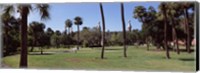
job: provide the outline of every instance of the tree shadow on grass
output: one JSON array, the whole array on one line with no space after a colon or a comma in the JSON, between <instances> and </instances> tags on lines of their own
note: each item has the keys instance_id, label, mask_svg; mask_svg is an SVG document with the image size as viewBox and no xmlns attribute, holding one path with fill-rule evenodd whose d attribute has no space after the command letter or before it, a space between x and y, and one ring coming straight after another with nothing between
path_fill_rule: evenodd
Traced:
<instances>
[{"instance_id":1,"label":"tree shadow on grass","mask_svg":"<svg viewBox=\"0 0 200 73\"><path fill-rule=\"evenodd\" d=\"M188 51L184 48L185 49L180 49L180 52L186 52ZM191 52L194 52L194 49L190 49Z\"/></svg>"},{"instance_id":2,"label":"tree shadow on grass","mask_svg":"<svg viewBox=\"0 0 200 73\"><path fill-rule=\"evenodd\" d=\"M194 61L194 58L182 58L178 60L185 61Z\"/></svg>"},{"instance_id":3,"label":"tree shadow on grass","mask_svg":"<svg viewBox=\"0 0 200 73\"><path fill-rule=\"evenodd\" d=\"M154 51L158 52L163 51L167 51L163 49L150 49L146 51ZM187 50L186 49L182 49L182 48L178 50L181 52L187 52ZM194 49L190 49L190 52L194 52ZM177 49L172 50L171 48L169 51L176 51Z\"/></svg>"},{"instance_id":4,"label":"tree shadow on grass","mask_svg":"<svg viewBox=\"0 0 200 73\"><path fill-rule=\"evenodd\" d=\"M29 53L29 55L53 55L55 53L43 53L43 54L36 52L38 53Z\"/></svg>"},{"instance_id":5,"label":"tree shadow on grass","mask_svg":"<svg viewBox=\"0 0 200 73\"><path fill-rule=\"evenodd\" d=\"M123 50L121 49L104 49L107 50Z\"/></svg>"},{"instance_id":6,"label":"tree shadow on grass","mask_svg":"<svg viewBox=\"0 0 200 73\"><path fill-rule=\"evenodd\" d=\"M95 57L95 59L104 60L108 59L109 58L105 57L103 59L100 57Z\"/></svg>"}]
</instances>

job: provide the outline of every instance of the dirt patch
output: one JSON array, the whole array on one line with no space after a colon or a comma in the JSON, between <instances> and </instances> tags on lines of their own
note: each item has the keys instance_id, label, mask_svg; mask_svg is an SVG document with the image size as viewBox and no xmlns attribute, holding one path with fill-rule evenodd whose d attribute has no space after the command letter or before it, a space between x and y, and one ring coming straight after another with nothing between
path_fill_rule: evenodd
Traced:
<instances>
[{"instance_id":1,"label":"dirt patch","mask_svg":"<svg viewBox=\"0 0 200 73\"><path fill-rule=\"evenodd\" d=\"M74 58L69 58L65 59L67 62L76 63L88 62L99 63L105 64L105 62L106 64L105 59L88 59Z\"/></svg>"},{"instance_id":2,"label":"dirt patch","mask_svg":"<svg viewBox=\"0 0 200 73\"><path fill-rule=\"evenodd\" d=\"M78 63L82 62L82 60L78 58L67 58L66 61L69 62Z\"/></svg>"}]
</instances>

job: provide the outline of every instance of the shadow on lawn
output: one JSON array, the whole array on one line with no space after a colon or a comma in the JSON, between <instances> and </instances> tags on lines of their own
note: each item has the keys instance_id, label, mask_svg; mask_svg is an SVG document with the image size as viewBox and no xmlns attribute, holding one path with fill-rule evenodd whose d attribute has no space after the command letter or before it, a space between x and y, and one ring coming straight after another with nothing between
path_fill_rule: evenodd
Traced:
<instances>
[{"instance_id":1,"label":"shadow on lawn","mask_svg":"<svg viewBox=\"0 0 200 73\"><path fill-rule=\"evenodd\" d=\"M53 55L53 53L42 53L44 54L38 53L29 53L29 55Z\"/></svg>"},{"instance_id":2,"label":"shadow on lawn","mask_svg":"<svg viewBox=\"0 0 200 73\"><path fill-rule=\"evenodd\" d=\"M194 61L194 58L190 58L184 59L186 58L182 59L184 58L178 60L185 61Z\"/></svg>"},{"instance_id":3,"label":"shadow on lawn","mask_svg":"<svg viewBox=\"0 0 200 73\"><path fill-rule=\"evenodd\" d=\"M121 49L104 49L107 50L123 50Z\"/></svg>"},{"instance_id":4,"label":"shadow on lawn","mask_svg":"<svg viewBox=\"0 0 200 73\"><path fill-rule=\"evenodd\" d=\"M166 51L163 49L150 49L147 51ZM182 48L178 50L181 52L187 52L187 50L186 49L182 49ZM194 49L189 50L192 52L194 52ZM176 51L176 49L174 50L170 49L170 51Z\"/></svg>"}]
</instances>

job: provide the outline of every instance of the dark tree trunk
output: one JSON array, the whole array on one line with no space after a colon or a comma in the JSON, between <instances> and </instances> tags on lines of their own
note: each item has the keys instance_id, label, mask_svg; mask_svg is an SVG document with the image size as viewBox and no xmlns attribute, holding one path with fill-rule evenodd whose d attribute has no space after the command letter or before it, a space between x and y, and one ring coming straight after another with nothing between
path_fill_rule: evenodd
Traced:
<instances>
[{"instance_id":1,"label":"dark tree trunk","mask_svg":"<svg viewBox=\"0 0 200 73\"><path fill-rule=\"evenodd\" d=\"M32 43L30 52L33 52L34 47Z\"/></svg>"},{"instance_id":2,"label":"dark tree trunk","mask_svg":"<svg viewBox=\"0 0 200 73\"><path fill-rule=\"evenodd\" d=\"M167 19L166 10L165 6L167 5L163 4L163 6L161 7L163 7L164 21L164 48L166 49L166 53L167 59L170 59L169 50L169 48L167 46Z\"/></svg>"},{"instance_id":3,"label":"dark tree trunk","mask_svg":"<svg viewBox=\"0 0 200 73\"><path fill-rule=\"evenodd\" d=\"M124 57L128 57L127 56L126 50L127 52L126 44L126 27L125 29L126 25L125 27L124 13L124 7L122 2L121 4L121 15L122 17L121 16L122 20L123 33L123 37L124 41L123 39L124 51Z\"/></svg>"},{"instance_id":4,"label":"dark tree trunk","mask_svg":"<svg viewBox=\"0 0 200 73\"><path fill-rule=\"evenodd\" d=\"M149 52L149 46L148 37L146 39L147 49Z\"/></svg>"},{"instance_id":5,"label":"dark tree trunk","mask_svg":"<svg viewBox=\"0 0 200 73\"><path fill-rule=\"evenodd\" d=\"M185 23L185 27L187 35L186 38L186 48L188 53L191 53L190 46L190 33L189 26L188 17L188 13L187 9L184 9Z\"/></svg>"},{"instance_id":6,"label":"dark tree trunk","mask_svg":"<svg viewBox=\"0 0 200 73\"><path fill-rule=\"evenodd\" d=\"M27 56L28 58L27 53L27 23L28 11L28 7L24 6L23 5L21 15L22 17L21 24L22 22L21 27L21 50L20 63L20 67L23 68L27 68Z\"/></svg>"},{"instance_id":7,"label":"dark tree trunk","mask_svg":"<svg viewBox=\"0 0 200 73\"><path fill-rule=\"evenodd\" d=\"M44 48L40 47L41 51L41 54L43 54L43 49Z\"/></svg>"},{"instance_id":8,"label":"dark tree trunk","mask_svg":"<svg viewBox=\"0 0 200 73\"><path fill-rule=\"evenodd\" d=\"M5 38L4 36L5 42L4 41L5 44L5 50L7 50L8 50L8 23L6 22L4 22L5 26L4 29L5 27ZM2 55L6 56L10 53L7 51L5 52L6 53Z\"/></svg>"},{"instance_id":9,"label":"dark tree trunk","mask_svg":"<svg viewBox=\"0 0 200 73\"><path fill-rule=\"evenodd\" d=\"M65 28L65 35L67 35L67 28Z\"/></svg>"},{"instance_id":10,"label":"dark tree trunk","mask_svg":"<svg viewBox=\"0 0 200 73\"><path fill-rule=\"evenodd\" d=\"M177 51L176 49L178 55L179 54L180 54L178 43L177 35L175 27L174 20L175 19L171 18L172 20L172 34L173 38L172 36L173 40L174 46L176 43L176 45L177 49L176 47ZM173 45L173 50L174 48L174 47Z\"/></svg>"},{"instance_id":11,"label":"dark tree trunk","mask_svg":"<svg viewBox=\"0 0 200 73\"><path fill-rule=\"evenodd\" d=\"M104 15L103 10L102 3L100 3L100 9L102 20L102 30L103 28L102 37L102 43L101 41L102 45L101 58L102 59L104 59L104 52L105 40L105 26Z\"/></svg>"},{"instance_id":12,"label":"dark tree trunk","mask_svg":"<svg viewBox=\"0 0 200 73\"><path fill-rule=\"evenodd\" d=\"M68 29L68 35L70 35L70 26Z\"/></svg>"},{"instance_id":13,"label":"dark tree trunk","mask_svg":"<svg viewBox=\"0 0 200 73\"><path fill-rule=\"evenodd\" d=\"M33 42L34 40L34 45L33 44L30 51L33 52L34 46L37 46L36 45L36 35L34 33L34 38Z\"/></svg>"},{"instance_id":14,"label":"dark tree trunk","mask_svg":"<svg viewBox=\"0 0 200 73\"><path fill-rule=\"evenodd\" d=\"M79 25L77 25L78 31L77 35L78 33L77 40L78 40L77 43L77 50L79 50L80 39L79 32L80 32Z\"/></svg>"}]
</instances>

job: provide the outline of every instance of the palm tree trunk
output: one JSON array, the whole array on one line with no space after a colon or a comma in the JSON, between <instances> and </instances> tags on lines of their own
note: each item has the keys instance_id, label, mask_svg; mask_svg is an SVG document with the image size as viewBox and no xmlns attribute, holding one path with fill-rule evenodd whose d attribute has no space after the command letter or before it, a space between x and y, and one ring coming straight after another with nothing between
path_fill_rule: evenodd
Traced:
<instances>
[{"instance_id":1,"label":"palm tree trunk","mask_svg":"<svg viewBox=\"0 0 200 73\"><path fill-rule=\"evenodd\" d=\"M80 38L79 34L80 28L79 30L79 25L77 25L78 31L77 35L78 33L77 39L78 37L77 41L78 39L77 44L77 50L79 50L80 39L78 38Z\"/></svg>"},{"instance_id":2,"label":"palm tree trunk","mask_svg":"<svg viewBox=\"0 0 200 73\"><path fill-rule=\"evenodd\" d=\"M180 54L179 46L177 36L175 28L173 28L174 38L175 41L173 42L175 43L177 48L176 47L177 51L177 54Z\"/></svg>"},{"instance_id":3,"label":"palm tree trunk","mask_svg":"<svg viewBox=\"0 0 200 73\"><path fill-rule=\"evenodd\" d=\"M163 4L163 8L164 20L164 48L166 49L166 53L167 59L170 59L169 50L169 48L167 46L167 18L166 11L165 4Z\"/></svg>"},{"instance_id":4,"label":"palm tree trunk","mask_svg":"<svg viewBox=\"0 0 200 73\"><path fill-rule=\"evenodd\" d=\"M65 28L65 35L67 35L67 28Z\"/></svg>"},{"instance_id":5,"label":"palm tree trunk","mask_svg":"<svg viewBox=\"0 0 200 73\"><path fill-rule=\"evenodd\" d=\"M5 26L4 29L5 27L5 49L8 50L8 23L6 22L4 22ZM7 50L5 56L9 55L8 54Z\"/></svg>"},{"instance_id":6,"label":"palm tree trunk","mask_svg":"<svg viewBox=\"0 0 200 73\"><path fill-rule=\"evenodd\" d=\"M149 46L148 37L146 39L147 49L149 52Z\"/></svg>"},{"instance_id":7,"label":"palm tree trunk","mask_svg":"<svg viewBox=\"0 0 200 73\"><path fill-rule=\"evenodd\" d=\"M174 19L172 17L172 32L173 36L172 34L173 38L173 42L175 46L176 43L176 47L178 47L176 49L178 50L176 50L178 55L179 54L180 54L178 43L177 35L174 23ZM174 40L175 40L175 41L174 42ZM174 46L173 47L174 49Z\"/></svg>"},{"instance_id":8,"label":"palm tree trunk","mask_svg":"<svg viewBox=\"0 0 200 73\"><path fill-rule=\"evenodd\" d=\"M30 51L33 52L34 46L37 46L36 45L36 35L34 33L34 45L33 44Z\"/></svg>"},{"instance_id":9,"label":"palm tree trunk","mask_svg":"<svg viewBox=\"0 0 200 73\"><path fill-rule=\"evenodd\" d=\"M102 43L101 41L102 45L101 58L102 59L104 59L104 49L105 43L104 45L105 41L105 26L104 15L103 10L102 3L100 3L100 9L102 20L102 27L103 31L102 36Z\"/></svg>"},{"instance_id":10,"label":"palm tree trunk","mask_svg":"<svg viewBox=\"0 0 200 73\"><path fill-rule=\"evenodd\" d=\"M27 23L28 11L28 7L23 7L22 10L22 14L21 12L22 19L21 24L22 22L21 27L21 50L20 63L20 67L27 68L27 56L28 58L27 53Z\"/></svg>"},{"instance_id":11,"label":"palm tree trunk","mask_svg":"<svg viewBox=\"0 0 200 73\"><path fill-rule=\"evenodd\" d=\"M121 16L122 20L123 32L123 37L124 41L123 39L124 51L124 56L126 59L127 55L126 50L127 50L126 45L126 27L125 29L126 25L125 27L124 13L124 7L122 2L121 5L121 14L122 18Z\"/></svg>"},{"instance_id":12,"label":"palm tree trunk","mask_svg":"<svg viewBox=\"0 0 200 73\"><path fill-rule=\"evenodd\" d=\"M68 27L68 35L70 35L70 27Z\"/></svg>"},{"instance_id":13,"label":"palm tree trunk","mask_svg":"<svg viewBox=\"0 0 200 73\"><path fill-rule=\"evenodd\" d=\"M188 53L191 53L190 48L190 33L189 28L188 17L188 13L187 9L184 9L185 23L185 27L187 35L186 38L186 48Z\"/></svg>"},{"instance_id":14,"label":"palm tree trunk","mask_svg":"<svg viewBox=\"0 0 200 73\"><path fill-rule=\"evenodd\" d=\"M43 49L44 48L40 47L41 51L41 54L43 54Z\"/></svg>"}]
</instances>

